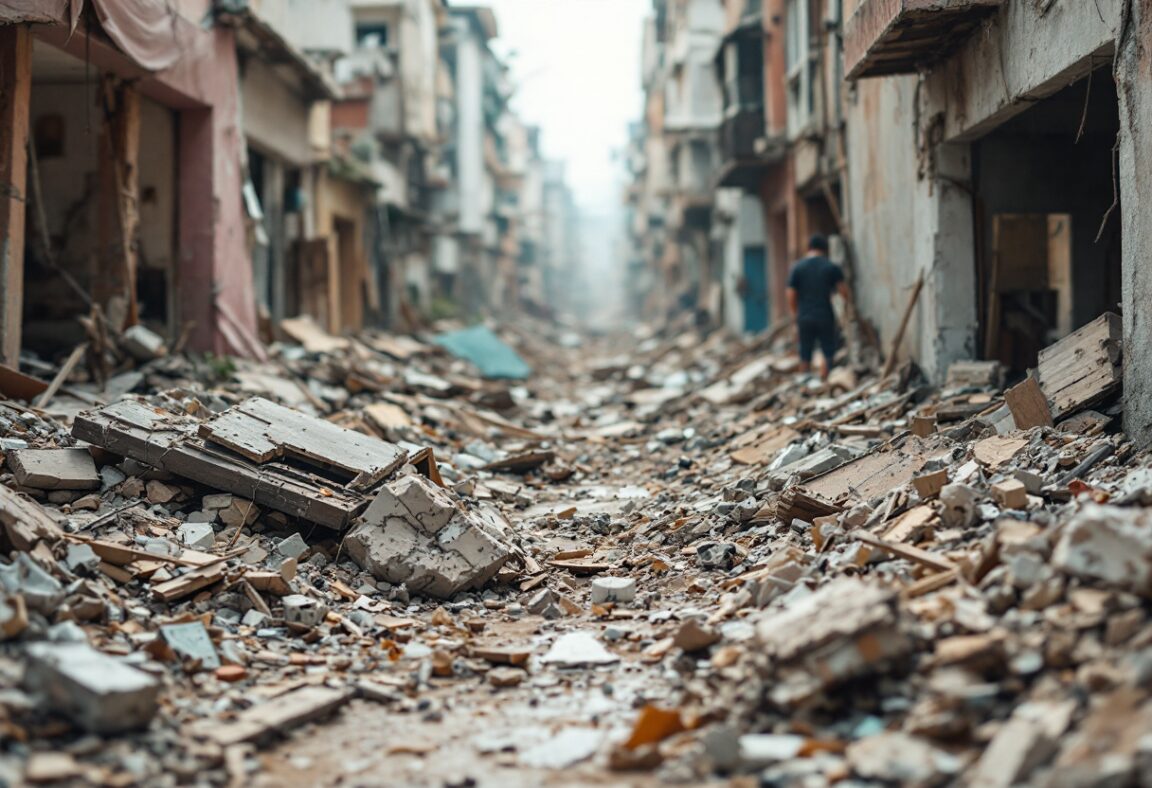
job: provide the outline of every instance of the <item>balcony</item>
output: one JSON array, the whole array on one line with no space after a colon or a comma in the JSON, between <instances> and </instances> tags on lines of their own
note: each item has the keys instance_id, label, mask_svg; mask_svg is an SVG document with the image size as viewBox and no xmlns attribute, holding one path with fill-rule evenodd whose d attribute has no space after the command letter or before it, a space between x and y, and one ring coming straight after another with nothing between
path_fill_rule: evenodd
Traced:
<instances>
[{"instance_id":1,"label":"balcony","mask_svg":"<svg viewBox=\"0 0 1152 788\"><path fill-rule=\"evenodd\" d=\"M1004 0L862 0L844 26L844 66L848 79L911 73L948 55L975 30L982 20L996 11L1003 5Z\"/></svg>"},{"instance_id":2,"label":"balcony","mask_svg":"<svg viewBox=\"0 0 1152 788\"><path fill-rule=\"evenodd\" d=\"M738 187L746 189L755 189L766 172L783 158L784 140L774 141L766 138L764 108L758 105L740 107L728 113L720 128L720 170L716 183L717 187Z\"/></svg>"}]
</instances>

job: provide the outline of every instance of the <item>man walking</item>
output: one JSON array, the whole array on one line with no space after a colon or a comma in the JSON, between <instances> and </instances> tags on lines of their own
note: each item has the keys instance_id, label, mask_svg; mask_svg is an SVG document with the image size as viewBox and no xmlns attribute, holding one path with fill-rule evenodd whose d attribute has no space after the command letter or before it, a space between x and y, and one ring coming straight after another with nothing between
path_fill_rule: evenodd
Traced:
<instances>
[{"instance_id":1,"label":"man walking","mask_svg":"<svg viewBox=\"0 0 1152 788\"><path fill-rule=\"evenodd\" d=\"M810 239L806 256L793 265L788 280L788 301L791 313L796 321L802 372L809 372L815 346L819 344L824 361L820 373L821 379L826 379L839 341L839 329L831 298L837 292L846 302L848 298L847 286L841 268L828 259L829 244L827 238L821 235L813 235Z\"/></svg>"}]
</instances>

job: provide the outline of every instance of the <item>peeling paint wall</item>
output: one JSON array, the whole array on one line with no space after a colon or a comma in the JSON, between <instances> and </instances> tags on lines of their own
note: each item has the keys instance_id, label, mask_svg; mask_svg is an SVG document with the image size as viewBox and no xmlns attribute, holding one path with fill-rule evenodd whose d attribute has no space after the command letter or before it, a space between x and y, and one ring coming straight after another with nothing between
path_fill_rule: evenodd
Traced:
<instances>
[{"instance_id":1,"label":"peeling paint wall","mask_svg":"<svg viewBox=\"0 0 1152 788\"><path fill-rule=\"evenodd\" d=\"M847 204L856 248L859 304L863 315L875 323L887 350L905 307L908 289L922 270L929 280L905 338L902 353L912 355L932 378L940 380L951 361L976 356L975 337L977 322L970 142L1107 62L1126 0L1100 0L1096 2L1056 2L1044 13L1036 3L1009 2L948 58L925 74L861 80L845 94L849 169ZM1147 54L1132 44L1132 107L1143 123L1129 133L1128 166L1121 165L1120 171L1133 174L1150 147L1147 108L1149 80ZM1131 238L1141 232L1149 205L1127 197L1142 187L1131 175L1121 196L1125 220L1124 257L1128 270L1151 255L1145 244L1142 258L1134 257ZM1151 0L1131 0L1147 10ZM1134 73L1144 67L1141 85Z\"/></svg>"}]
</instances>

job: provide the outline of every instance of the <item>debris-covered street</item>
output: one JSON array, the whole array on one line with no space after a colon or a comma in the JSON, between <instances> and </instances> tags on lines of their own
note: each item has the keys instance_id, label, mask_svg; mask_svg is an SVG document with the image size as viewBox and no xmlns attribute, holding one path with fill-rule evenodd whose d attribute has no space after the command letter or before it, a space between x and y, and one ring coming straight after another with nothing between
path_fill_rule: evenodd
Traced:
<instances>
[{"instance_id":1,"label":"debris-covered street","mask_svg":"<svg viewBox=\"0 0 1152 788\"><path fill-rule=\"evenodd\" d=\"M0 785L113 788L647 786L984 788L1152 786L1152 88L1152 0L311 0L0 0Z\"/></svg>"},{"instance_id":2,"label":"debris-covered street","mask_svg":"<svg viewBox=\"0 0 1152 788\"><path fill-rule=\"evenodd\" d=\"M1072 380L1041 364L1039 377L1003 392L996 363L959 363L939 391L900 371L885 383L841 366L824 385L764 339L746 342L681 329L638 339L628 354L613 353L616 338L589 338L528 322L501 331L530 377L496 382L427 339L374 333L338 340L307 324L291 327L303 342L274 345L270 359L213 371L191 357L161 356L109 381L132 395L92 409L80 383L37 408L4 403L3 582L4 779L21 782L304 784L529 784L699 782L755 773L774 785L856 781L928 785L964 778L982 786L1147 778L1147 685L1152 631L1145 607L1152 547L1144 507L1152 497L1152 469L1115 428L1116 351L1103 318L1050 350L1050 361L1075 352L1087 373Z\"/></svg>"}]
</instances>

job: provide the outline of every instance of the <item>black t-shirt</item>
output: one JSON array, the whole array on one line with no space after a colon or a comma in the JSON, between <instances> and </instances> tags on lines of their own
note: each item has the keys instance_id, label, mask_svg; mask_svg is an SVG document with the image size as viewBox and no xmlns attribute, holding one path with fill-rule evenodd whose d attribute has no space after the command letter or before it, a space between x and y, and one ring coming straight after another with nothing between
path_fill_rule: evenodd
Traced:
<instances>
[{"instance_id":1,"label":"black t-shirt","mask_svg":"<svg viewBox=\"0 0 1152 788\"><path fill-rule=\"evenodd\" d=\"M839 266L822 256L812 256L800 260L793 265L788 280L788 286L797 292L798 313L796 318L800 321L811 322L835 321L835 317L830 298L845 277Z\"/></svg>"}]
</instances>

